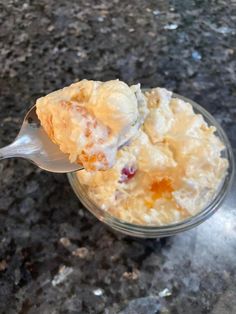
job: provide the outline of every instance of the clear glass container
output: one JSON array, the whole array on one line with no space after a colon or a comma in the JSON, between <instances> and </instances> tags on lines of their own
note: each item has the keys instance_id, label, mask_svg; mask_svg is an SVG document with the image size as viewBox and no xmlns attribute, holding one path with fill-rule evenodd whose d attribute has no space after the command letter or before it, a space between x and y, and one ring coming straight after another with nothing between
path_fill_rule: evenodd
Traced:
<instances>
[{"instance_id":1,"label":"clear glass container","mask_svg":"<svg viewBox=\"0 0 236 314\"><path fill-rule=\"evenodd\" d=\"M177 94L174 94L173 96L184 100L193 106L195 113L199 113L202 114L208 124L213 126L217 129L215 133L225 145L225 149L222 153L222 157L226 158L229 163L228 171L217 193L207 206L195 215L176 223L160 226L141 225L129 223L121 220L111 215L107 212L98 207L88 195L85 188L79 181L75 172L67 174L69 181L75 193L85 207L102 222L103 222L113 229L127 235L144 238L156 238L170 236L192 228L203 222L211 216L219 208L231 186L234 175L234 158L231 146L224 131L212 115L199 105L191 100Z\"/></svg>"}]
</instances>

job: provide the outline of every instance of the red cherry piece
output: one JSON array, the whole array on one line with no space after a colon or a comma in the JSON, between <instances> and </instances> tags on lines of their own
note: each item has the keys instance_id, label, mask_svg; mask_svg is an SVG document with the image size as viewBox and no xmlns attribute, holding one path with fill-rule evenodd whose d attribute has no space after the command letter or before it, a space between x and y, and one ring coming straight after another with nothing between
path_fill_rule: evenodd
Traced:
<instances>
[{"instance_id":1,"label":"red cherry piece","mask_svg":"<svg viewBox=\"0 0 236 314\"><path fill-rule=\"evenodd\" d=\"M121 177L119 182L122 183L126 182L132 178L136 173L137 169L135 167L131 166L132 167L126 167L122 169L121 173Z\"/></svg>"}]
</instances>

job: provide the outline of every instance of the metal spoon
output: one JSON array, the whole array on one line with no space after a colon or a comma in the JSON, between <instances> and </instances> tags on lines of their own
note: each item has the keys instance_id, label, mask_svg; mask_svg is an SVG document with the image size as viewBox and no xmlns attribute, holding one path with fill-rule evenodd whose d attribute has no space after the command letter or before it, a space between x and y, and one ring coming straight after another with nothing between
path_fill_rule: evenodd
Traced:
<instances>
[{"instance_id":1,"label":"metal spoon","mask_svg":"<svg viewBox=\"0 0 236 314\"><path fill-rule=\"evenodd\" d=\"M78 170L83 169L83 166L75 163L70 162L67 155L61 152L57 145L51 141L41 125L40 121L37 116L36 111L36 105L30 109L26 115L19 133L14 142L9 145L4 147L0 149L0 160L3 159L15 157L21 157L29 160L35 164L42 169L52 172L61 173L65 173L72 172Z\"/></svg>"}]
</instances>

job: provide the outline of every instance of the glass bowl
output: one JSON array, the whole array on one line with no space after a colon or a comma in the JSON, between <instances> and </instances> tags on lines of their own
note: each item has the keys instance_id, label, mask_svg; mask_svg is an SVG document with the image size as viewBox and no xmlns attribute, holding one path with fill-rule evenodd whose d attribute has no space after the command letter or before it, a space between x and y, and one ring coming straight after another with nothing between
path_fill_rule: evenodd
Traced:
<instances>
[{"instance_id":1,"label":"glass bowl","mask_svg":"<svg viewBox=\"0 0 236 314\"><path fill-rule=\"evenodd\" d=\"M202 114L207 123L215 127L216 131L215 133L225 145L225 149L222 153L222 157L228 159L229 165L228 171L215 196L206 207L196 214L188 218L177 223L159 226L141 225L129 223L121 220L111 215L100 208L90 199L86 191L86 189L79 181L75 172L67 174L69 181L75 193L83 205L94 215L101 221L113 229L127 235L144 238L156 238L170 236L192 228L203 222L211 216L220 206L231 186L234 175L234 158L231 146L225 133L221 127L211 114L195 102L177 94L173 94L173 97L179 98L189 103L193 106L195 113L199 113Z\"/></svg>"}]
</instances>

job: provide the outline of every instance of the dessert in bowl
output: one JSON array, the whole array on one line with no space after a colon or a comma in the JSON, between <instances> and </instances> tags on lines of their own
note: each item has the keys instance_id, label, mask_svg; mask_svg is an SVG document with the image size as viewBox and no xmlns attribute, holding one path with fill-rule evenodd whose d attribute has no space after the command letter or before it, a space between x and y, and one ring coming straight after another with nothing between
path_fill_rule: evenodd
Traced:
<instances>
[{"instance_id":1,"label":"dessert in bowl","mask_svg":"<svg viewBox=\"0 0 236 314\"><path fill-rule=\"evenodd\" d=\"M96 216L114 229L130 235L142 237L155 237L171 235L190 228L200 223L210 216L219 206L226 194L232 180L234 166L231 147L224 132L212 116L200 106L187 99L162 88L154 88L142 93L139 85L130 86L118 80L103 83L84 80L40 99L36 102L38 115L49 136L69 157L72 162L78 162L84 164L84 169L68 175L71 185L83 204Z\"/></svg>"}]
</instances>

